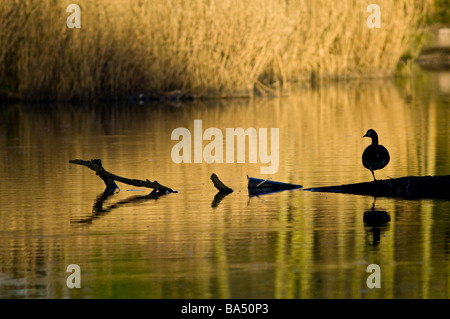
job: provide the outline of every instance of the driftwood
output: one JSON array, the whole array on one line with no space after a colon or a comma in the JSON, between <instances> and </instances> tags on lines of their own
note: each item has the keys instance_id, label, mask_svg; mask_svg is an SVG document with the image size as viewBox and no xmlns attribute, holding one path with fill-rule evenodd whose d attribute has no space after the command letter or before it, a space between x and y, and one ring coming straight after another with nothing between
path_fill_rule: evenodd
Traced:
<instances>
[{"instance_id":1,"label":"driftwood","mask_svg":"<svg viewBox=\"0 0 450 319\"><path fill-rule=\"evenodd\" d=\"M228 194L233 192L233 189L230 188L223 184L223 182L218 178L216 174L213 173L211 176L211 179L215 187L222 193Z\"/></svg>"},{"instance_id":2,"label":"driftwood","mask_svg":"<svg viewBox=\"0 0 450 319\"><path fill-rule=\"evenodd\" d=\"M287 190L302 188L303 186L301 185L286 183L261 179L249 177L247 175L248 181L248 190L250 195L255 195L264 194L282 191Z\"/></svg>"},{"instance_id":3,"label":"driftwood","mask_svg":"<svg viewBox=\"0 0 450 319\"><path fill-rule=\"evenodd\" d=\"M417 176L397 178L396 179L378 180L370 182L351 184L336 186L323 187L304 189L305 191L322 192L344 193L360 195L368 195L378 197L398 197L410 199L426 198L433 199L450 199L450 175L443 176Z\"/></svg>"},{"instance_id":4,"label":"driftwood","mask_svg":"<svg viewBox=\"0 0 450 319\"><path fill-rule=\"evenodd\" d=\"M367 195L377 197L398 197L410 199L426 198L433 199L450 199L450 174L443 176L414 176L383 180L378 180L369 182L332 186L301 189L305 191L344 193L360 195ZM248 176L248 190L250 195L256 195L277 192L291 189L302 188L302 185L298 185L254 178Z\"/></svg>"},{"instance_id":5,"label":"driftwood","mask_svg":"<svg viewBox=\"0 0 450 319\"><path fill-rule=\"evenodd\" d=\"M211 205L214 208L216 208L222 200L224 198L228 195L234 191L230 188L225 185L217 176L214 172L211 176L211 179L214 185L218 190L219 191L215 196L213 201Z\"/></svg>"},{"instance_id":6,"label":"driftwood","mask_svg":"<svg viewBox=\"0 0 450 319\"><path fill-rule=\"evenodd\" d=\"M76 159L74 160L70 160L69 163L83 165L95 171L98 176L105 182L107 189L117 189L118 187L115 182L116 181L130 185L139 187L143 187L152 188L154 194L155 192L162 193L174 193L175 191L168 187L162 185L155 181L152 182L147 179L145 180L130 179L119 176L106 171L103 167L100 159L95 159L88 161Z\"/></svg>"}]
</instances>

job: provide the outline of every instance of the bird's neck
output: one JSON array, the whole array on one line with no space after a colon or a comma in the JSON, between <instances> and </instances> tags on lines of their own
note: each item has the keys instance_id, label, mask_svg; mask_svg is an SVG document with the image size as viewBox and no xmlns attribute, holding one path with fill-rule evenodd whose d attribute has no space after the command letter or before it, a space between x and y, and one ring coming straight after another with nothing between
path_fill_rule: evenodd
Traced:
<instances>
[{"instance_id":1,"label":"bird's neck","mask_svg":"<svg viewBox=\"0 0 450 319\"><path fill-rule=\"evenodd\" d=\"M376 135L374 136L372 136L372 145L378 145L378 136Z\"/></svg>"}]
</instances>

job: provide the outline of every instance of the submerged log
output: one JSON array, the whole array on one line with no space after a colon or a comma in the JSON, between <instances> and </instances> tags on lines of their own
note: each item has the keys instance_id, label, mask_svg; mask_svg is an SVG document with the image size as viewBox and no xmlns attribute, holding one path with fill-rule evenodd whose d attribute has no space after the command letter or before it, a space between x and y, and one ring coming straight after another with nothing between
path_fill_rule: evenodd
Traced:
<instances>
[{"instance_id":1,"label":"submerged log","mask_svg":"<svg viewBox=\"0 0 450 319\"><path fill-rule=\"evenodd\" d=\"M265 194L270 193L301 188L304 186L300 185L280 182L261 179L249 177L247 175L248 181L248 190L251 195Z\"/></svg>"},{"instance_id":2,"label":"submerged log","mask_svg":"<svg viewBox=\"0 0 450 319\"><path fill-rule=\"evenodd\" d=\"M431 199L450 199L450 175L446 175L444 176L414 176L368 182L352 184L304 189L305 191L322 192L344 193L360 195L368 195L378 197L398 197L410 199L428 198Z\"/></svg>"},{"instance_id":3,"label":"submerged log","mask_svg":"<svg viewBox=\"0 0 450 319\"><path fill-rule=\"evenodd\" d=\"M228 194L233 192L233 189L230 188L223 184L223 182L218 178L216 174L213 173L211 176L211 179L215 187L222 193Z\"/></svg>"},{"instance_id":4,"label":"submerged log","mask_svg":"<svg viewBox=\"0 0 450 319\"><path fill-rule=\"evenodd\" d=\"M116 181L130 185L139 187L143 187L152 188L153 192L166 193L172 193L176 192L170 188L162 185L155 181L152 182L147 179L145 180L130 179L119 176L106 171L103 167L100 159L95 159L88 161L76 159L74 160L70 160L69 163L81 165L85 166L95 171L98 176L104 180L107 189L117 189L118 187L114 181Z\"/></svg>"},{"instance_id":5,"label":"submerged log","mask_svg":"<svg viewBox=\"0 0 450 319\"><path fill-rule=\"evenodd\" d=\"M218 190L219 191L215 196L213 201L211 205L214 208L218 207L219 203L229 194L233 192L233 189L232 189L228 187L218 178L216 174L213 173L211 176L211 179L214 185Z\"/></svg>"}]
</instances>

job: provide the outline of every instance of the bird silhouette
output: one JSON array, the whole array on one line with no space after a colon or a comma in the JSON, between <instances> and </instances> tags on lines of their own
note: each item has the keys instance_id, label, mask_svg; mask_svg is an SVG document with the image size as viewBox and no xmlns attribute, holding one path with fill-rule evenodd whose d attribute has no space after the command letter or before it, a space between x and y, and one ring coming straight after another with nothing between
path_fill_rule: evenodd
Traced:
<instances>
[{"instance_id":1,"label":"bird silhouette","mask_svg":"<svg viewBox=\"0 0 450 319\"><path fill-rule=\"evenodd\" d=\"M362 157L362 162L364 167L370 170L372 174L375 182L376 180L375 176L374 171L384 168L388 164L390 160L390 156L388 151L383 145L379 145L378 139L378 135L375 130L369 129L363 137L370 137L372 140L372 144L367 147L364 151Z\"/></svg>"}]
</instances>

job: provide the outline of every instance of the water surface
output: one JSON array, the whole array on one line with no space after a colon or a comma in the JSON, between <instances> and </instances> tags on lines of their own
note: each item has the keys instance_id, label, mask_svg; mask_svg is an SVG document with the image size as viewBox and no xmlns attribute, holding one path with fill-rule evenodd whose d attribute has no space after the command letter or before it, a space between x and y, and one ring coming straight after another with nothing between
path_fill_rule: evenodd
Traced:
<instances>
[{"instance_id":1,"label":"water surface","mask_svg":"<svg viewBox=\"0 0 450 319\"><path fill-rule=\"evenodd\" d=\"M0 298L450 298L450 202L439 200L407 200L339 194L313 193L297 190L252 197L248 196L246 175L314 187L371 181L371 173L361 165L361 154L370 141L362 137L369 128L377 129L382 144L391 152L391 163L376 174L379 179L412 175L450 175L450 112L448 74L421 74L411 79L331 84L316 89L300 89L288 97L206 102L178 105L23 105L2 106L0 112ZM170 139L174 128L185 127L194 132L194 119L201 119L205 128L280 128L280 169L273 175L260 175L261 163L177 164L172 161L171 151L176 142ZM155 180L179 192L155 199L142 197L151 191L119 183L120 192L99 203L104 187L102 180L86 167L67 163L74 158L87 160L101 157L105 169L123 177ZM365 224L362 216L373 208L388 213L392 221L380 227ZM217 203L213 203L217 191L210 180L212 172L235 191ZM369 289L366 284L368 264L379 264L381 271L381 289ZM66 284L68 264L78 264L81 270L81 288L69 289ZM99 204L104 212L94 214Z\"/></svg>"}]
</instances>

